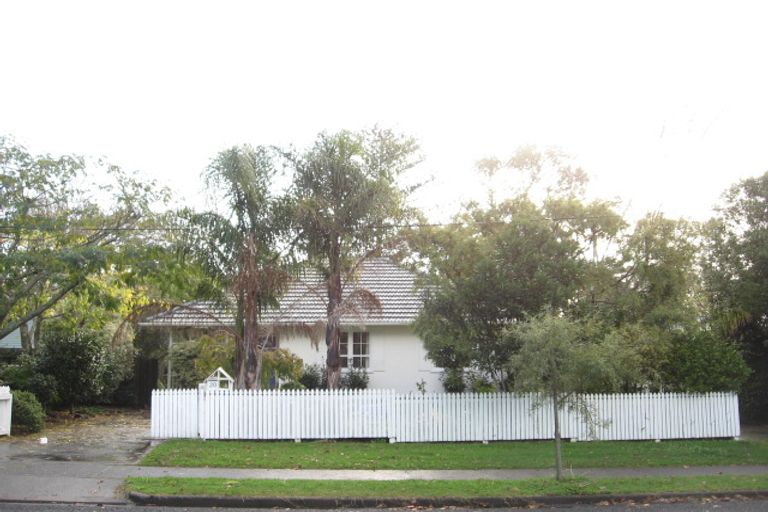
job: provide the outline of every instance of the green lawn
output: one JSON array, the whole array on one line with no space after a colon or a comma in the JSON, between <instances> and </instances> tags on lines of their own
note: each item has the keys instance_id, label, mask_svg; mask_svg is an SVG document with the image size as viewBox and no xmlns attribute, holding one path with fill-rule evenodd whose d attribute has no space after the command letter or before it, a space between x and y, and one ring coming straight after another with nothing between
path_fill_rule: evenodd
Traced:
<instances>
[{"instance_id":1,"label":"green lawn","mask_svg":"<svg viewBox=\"0 0 768 512\"><path fill-rule=\"evenodd\" d=\"M700 492L708 492L768 489L768 474L750 476L721 475L702 477L665 477L589 479L577 478L558 482L553 479L536 479L517 481L501 480L455 480L359 481L277 480L237 480L218 478L176 478L172 477L150 478L128 478L126 490L156 495L258 496L283 497L384 498L413 498L456 497L460 498L611 494L627 493Z\"/></svg>"},{"instance_id":2,"label":"green lawn","mask_svg":"<svg viewBox=\"0 0 768 512\"><path fill-rule=\"evenodd\" d=\"M499 442L486 445L479 443L433 443L337 442L322 441L297 443L289 442L172 440L160 444L142 460L141 465L149 466L326 469L532 469L553 467L553 442ZM563 443L565 465L582 468L615 467L644 467L749 464L768 464L768 442L720 440L700 441L628 442L593 442Z\"/></svg>"}]
</instances>

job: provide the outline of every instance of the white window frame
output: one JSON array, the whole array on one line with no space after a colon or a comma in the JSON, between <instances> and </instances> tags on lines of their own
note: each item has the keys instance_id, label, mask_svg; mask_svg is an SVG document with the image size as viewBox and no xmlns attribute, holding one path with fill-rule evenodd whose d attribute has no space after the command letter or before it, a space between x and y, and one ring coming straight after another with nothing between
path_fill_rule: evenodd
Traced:
<instances>
[{"instance_id":1,"label":"white window frame","mask_svg":"<svg viewBox=\"0 0 768 512\"><path fill-rule=\"evenodd\" d=\"M340 340L339 353L341 361L341 366L343 370L356 369L370 370L371 357L370 348L370 335L368 331L342 331L340 334ZM350 354L350 345L353 351ZM354 352L357 347L357 353ZM348 343L351 339L352 343Z\"/></svg>"}]
</instances>

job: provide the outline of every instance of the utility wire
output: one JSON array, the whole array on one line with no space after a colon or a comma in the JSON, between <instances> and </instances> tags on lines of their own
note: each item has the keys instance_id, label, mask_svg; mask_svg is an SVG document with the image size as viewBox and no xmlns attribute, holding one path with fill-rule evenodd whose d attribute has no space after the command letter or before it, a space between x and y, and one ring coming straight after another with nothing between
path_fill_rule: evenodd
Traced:
<instances>
[{"instance_id":1,"label":"utility wire","mask_svg":"<svg viewBox=\"0 0 768 512\"><path fill-rule=\"evenodd\" d=\"M193 227L96 227L74 226L69 227L65 230L57 227L38 225L0 225L0 231L38 231L55 233L56 232L78 231L89 232L107 231L116 232L168 232L197 231L201 228ZM507 225L510 221L469 221L467 222L425 223L401 223L368 225L369 228L411 228L434 227L457 227L473 225ZM612 219L616 216L605 216L565 217L542 217L543 220L548 220L553 222Z\"/></svg>"}]
</instances>

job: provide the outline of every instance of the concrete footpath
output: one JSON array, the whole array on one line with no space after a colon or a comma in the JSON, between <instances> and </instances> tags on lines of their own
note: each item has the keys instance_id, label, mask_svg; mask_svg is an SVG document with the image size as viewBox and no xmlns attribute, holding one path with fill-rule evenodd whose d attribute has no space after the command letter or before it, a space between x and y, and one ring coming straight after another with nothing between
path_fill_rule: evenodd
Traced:
<instances>
[{"instance_id":1,"label":"concrete footpath","mask_svg":"<svg viewBox=\"0 0 768 512\"><path fill-rule=\"evenodd\" d=\"M405 480L412 479L425 480L438 479L469 480L482 479L515 480L555 476L552 470L410 470L406 471L388 470L375 471L359 470L314 470L145 467L133 465L96 462L34 460L0 460L0 501L38 501L104 503L126 503L120 487L126 477L218 477L232 479L304 479L327 480ZM578 469L568 473L576 476L601 477L690 476L728 474L737 475L768 474L768 466L702 466L695 467Z\"/></svg>"}]
</instances>

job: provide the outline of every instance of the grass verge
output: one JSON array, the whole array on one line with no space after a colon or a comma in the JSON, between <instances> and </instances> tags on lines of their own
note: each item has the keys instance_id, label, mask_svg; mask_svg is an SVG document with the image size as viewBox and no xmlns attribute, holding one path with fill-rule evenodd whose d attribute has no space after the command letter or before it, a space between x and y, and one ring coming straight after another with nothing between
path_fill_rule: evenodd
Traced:
<instances>
[{"instance_id":1,"label":"grass verge","mask_svg":"<svg viewBox=\"0 0 768 512\"><path fill-rule=\"evenodd\" d=\"M427 498L450 497L467 498L494 497L543 496L555 495L566 496L605 494L653 494L669 492L718 492L768 489L768 474L747 476L727 475L696 477L603 478L599 479L574 478L558 482L553 479L536 479L516 481L504 480L434 480L380 481L258 480L237 480L218 478L134 477L127 479L127 490L154 495L191 495L224 496L371 498Z\"/></svg>"},{"instance_id":2,"label":"grass verge","mask_svg":"<svg viewBox=\"0 0 768 512\"><path fill-rule=\"evenodd\" d=\"M389 444L385 442L281 442L170 440L159 445L142 460L141 464L147 466L259 468L330 469L537 469L553 467L554 451L553 442L497 442L486 445L479 443L405 443ZM564 444L564 457L566 466L586 468L615 467L654 467L696 465L768 464L768 442L757 442L722 440L698 441L632 442L590 442L568 443Z\"/></svg>"}]
</instances>

